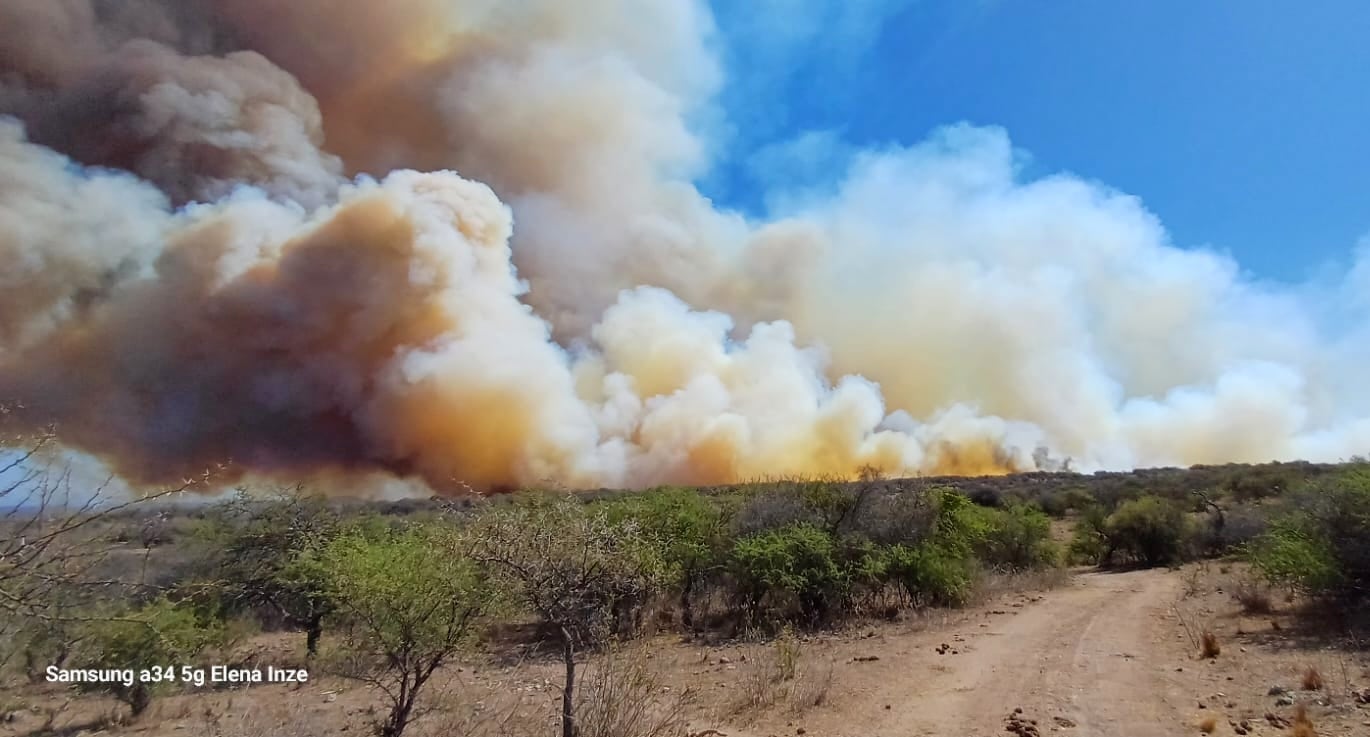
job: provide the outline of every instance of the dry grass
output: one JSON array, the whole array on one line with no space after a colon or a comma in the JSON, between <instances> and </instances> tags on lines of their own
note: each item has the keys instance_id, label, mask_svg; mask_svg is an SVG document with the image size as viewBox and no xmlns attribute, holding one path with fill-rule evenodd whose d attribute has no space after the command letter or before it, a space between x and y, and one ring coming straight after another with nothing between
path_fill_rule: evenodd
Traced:
<instances>
[{"instance_id":1,"label":"dry grass","mask_svg":"<svg viewBox=\"0 0 1370 737\"><path fill-rule=\"evenodd\" d=\"M432 694L424 718L413 723L405 733L407 737L506 737L510 735L551 734L559 722L559 716L537 702L536 698L528 699L522 694L505 690L483 692L458 684L448 684L446 689Z\"/></svg>"},{"instance_id":2,"label":"dry grass","mask_svg":"<svg viewBox=\"0 0 1370 737\"><path fill-rule=\"evenodd\" d=\"M1263 615L1272 613L1274 609L1273 603L1268 589L1261 582L1250 576L1243 576L1236 579L1232 585L1232 597L1242 608L1243 613L1250 615Z\"/></svg>"},{"instance_id":3,"label":"dry grass","mask_svg":"<svg viewBox=\"0 0 1370 737\"><path fill-rule=\"evenodd\" d=\"M1324 679L1316 667L1310 666L1303 672L1301 683L1302 689L1308 691L1321 691L1325 686Z\"/></svg>"},{"instance_id":4,"label":"dry grass","mask_svg":"<svg viewBox=\"0 0 1370 737\"><path fill-rule=\"evenodd\" d=\"M801 713L808 709L824 705L827 701L834 681L834 671L831 662L812 665L796 678L790 691L788 701L792 712Z\"/></svg>"},{"instance_id":5,"label":"dry grass","mask_svg":"<svg viewBox=\"0 0 1370 737\"><path fill-rule=\"evenodd\" d=\"M207 710L204 715L200 733L212 737L327 737L332 731L320 724L318 717L302 707L266 709L255 708L237 709L228 709L223 713Z\"/></svg>"},{"instance_id":6,"label":"dry grass","mask_svg":"<svg viewBox=\"0 0 1370 737\"><path fill-rule=\"evenodd\" d=\"M1311 720L1309 719L1305 705L1299 704L1296 708L1291 730L1292 737L1317 737L1317 732Z\"/></svg>"},{"instance_id":7,"label":"dry grass","mask_svg":"<svg viewBox=\"0 0 1370 737\"><path fill-rule=\"evenodd\" d=\"M987 571L978 578L968 599L968 605L981 605L990 603L1008 595L1041 592L1048 591L1065 585L1070 579L1070 571L1062 566L1044 569L1012 572Z\"/></svg>"},{"instance_id":8,"label":"dry grass","mask_svg":"<svg viewBox=\"0 0 1370 737\"><path fill-rule=\"evenodd\" d=\"M735 716L749 715L782 704L794 715L827 702L834 680L832 663L818 662L804 653L801 643L787 632L780 637L764 655L753 660L744 675L738 695L728 709Z\"/></svg>"},{"instance_id":9,"label":"dry grass","mask_svg":"<svg viewBox=\"0 0 1370 737\"><path fill-rule=\"evenodd\" d=\"M802 646L791 630L786 628L774 643L774 660L777 674L780 680L785 681L793 680L798 674L799 665L802 657Z\"/></svg>"},{"instance_id":10,"label":"dry grass","mask_svg":"<svg viewBox=\"0 0 1370 737\"><path fill-rule=\"evenodd\" d=\"M190 728L184 733L204 737L365 737L373 733L369 724L385 711L369 697L359 700L344 693L336 703L314 701L312 692L301 692L286 701L258 701L250 693L230 698L225 702L204 705L184 723ZM447 682L432 691L423 707L421 716L412 721L404 733L406 737L509 737L553 733L557 720L551 710L515 691L488 691L458 682ZM331 689L321 693L330 695L339 693Z\"/></svg>"},{"instance_id":11,"label":"dry grass","mask_svg":"<svg viewBox=\"0 0 1370 737\"><path fill-rule=\"evenodd\" d=\"M1203 581L1208 574L1208 568L1206 562L1191 568L1185 573L1181 598L1188 599L1203 593L1205 589Z\"/></svg>"},{"instance_id":12,"label":"dry grass","mask_svg":"<svg viewBox=\"0 0 1370 737\"><path fill-rule=\"evenodd\" d=\"M663 685L648 663L645 649L639 648L630 650L612 649L588 668L586 677L579 689L576 710L576 732L581 737L684 737L687 733L687 711L694 701L695 695L691 689L673 690Z\"/></svg>"},{"instance_id":13,"label":"dry grass","mask_svg":"<svg viewBox=\"0 0 1370 737\"><path fill-rule=\"evenodd\" d=\"M1198 729L1205 734L1211 734L1216 730L1217 724L1217 719L1211 716L1205 718L1199 722Z\"/></svg>"},{"instance_id":14,"label":"dry grass","mask_svg":"<svg viewBox=\"0 0 1370 737\"><path fill-rule=\"evenodd\" d=\"M1183 606L1177 601L1171 608L1177 620L1183 629L1192 647L1204 658L1215 658L1222 652L1217 637L1212 630L1211 621L1201 621L1199 615Z\"/></svg>"},{"instance_id":15,"label":"dry grass","mask_svg":"<svg viewBox=\"0 0 1370 737\"><path fill-rule=\"evenodd\" d=\"M1203 658L1210 659L1216 659L1221 653L1221 647L1216 635L1211 631L1206 630L1202 634L1200 640L1200 653Z\"/></svg>"}]
</instances>

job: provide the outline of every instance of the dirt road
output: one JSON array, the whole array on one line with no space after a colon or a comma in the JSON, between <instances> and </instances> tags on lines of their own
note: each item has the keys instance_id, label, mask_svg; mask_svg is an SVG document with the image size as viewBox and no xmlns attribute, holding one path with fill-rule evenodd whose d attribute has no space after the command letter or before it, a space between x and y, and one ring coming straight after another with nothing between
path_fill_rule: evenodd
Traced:
<instances>
[{"instance_id":1,"label":"dirt road","mask_svg":"<svg viewBox=\"0 0 1370 737\"><path fill-rule=\"evenodd\" d=\"M1087 737L1167 737L1188 732L1180 706L1193 701L1177 668L1193 667L1183 643L1176 640L1176 624L1169 614L1181 579L1162 570L1117 573L1081 573L1064 589L1008 602L976 613L952 628L870 640L869 650L880 659L845 671L840 688L841 714L813 714L801 721L806 734L819 736L880 737L976 737L1005 734L1005 718L1016 708L1022 708L1021 720L1036 720L1038 730Z\"/></svg>"}]
</instances>

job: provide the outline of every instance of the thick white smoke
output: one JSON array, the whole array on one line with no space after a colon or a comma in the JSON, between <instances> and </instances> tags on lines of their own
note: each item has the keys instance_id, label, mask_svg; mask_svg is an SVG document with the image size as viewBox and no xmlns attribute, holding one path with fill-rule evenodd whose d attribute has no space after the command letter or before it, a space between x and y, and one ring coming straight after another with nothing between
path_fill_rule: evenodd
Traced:
<instances>
[{"instance_id":1,"label":"thick white smoke","mask_svg":"<svg viewBox=\"0 0 1370 737\"><path fill-rule=\"evenodd\" d=\"M920 145L852 154L830 135L813 135L756 160L774 171L851 159L833 193L777 185L774 219L759 223L717 208L693 186L729 135L714 102L724 80L712 17L697 0L331 1L204 0L187 5L143 0L119 15L101 0L14 0L0 15L26 34L0 33L0 109L19 119L0 126L0 168L17 174L0 185L0 398L21 404L9 421L57 428L65 443L96 455L134 482L165 481L223 461L239 472L295 477L381 472L421 478L439 489L723 482L773 474L974 473L1034 468L1045 457L1087 468L1347 457L1370 449L1370 395L1356 381L1365 353L1365 325L1366 258L1336 285L1316 291L1259 285L1221 254L1174 248L1159 221L1134 198L1067 175L1022 181L1005 131L952 125ZM79 130L94 109L122 139L115 151ZM42 32L80 40L65 57L31 41ZM81 106L93 89L111 104ZM80 163L119 167L136 175L84 168Z\"/></svg>"}]
</instances>

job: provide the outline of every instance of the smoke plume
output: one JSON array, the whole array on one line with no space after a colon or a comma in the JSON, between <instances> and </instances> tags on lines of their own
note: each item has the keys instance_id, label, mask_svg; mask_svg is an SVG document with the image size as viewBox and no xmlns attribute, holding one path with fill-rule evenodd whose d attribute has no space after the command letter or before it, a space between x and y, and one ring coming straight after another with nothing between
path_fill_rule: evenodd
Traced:
<instances>
[{"instance_id":1,"label":"smoke plume","mask_svg":"<svg viewBox=\"0 0 1370 737\"><path fill-rule=\"evenodd\" d=\"M1366 334L1334 327L1365 324L1365 257L1341 283L1301 291L1253 283L1224 255L1172 247L1162 226L1136 199L1065 175L1024 182L1004 131L955 125L912 147L823 156L828 135L773 150L768 160L799 150L812 161L851 160L834 193L777 186L774 217L761 223L717 208L696 189L724 137L715 102L724 80L712 17L701 0L294 0L9 0L0 11L0 277L0 400L15 404L4 421L29 429L53 426L65 446L95 456L133 484L165 483L226 462L229 475L305 479L380 476L418 479L441 491L553 484L575 487L724 482L776 474L997 473L1063 462L1086 468L1347 457L1370 449L1370 395L1359 384Z\"/></svg>"}]
</instances>

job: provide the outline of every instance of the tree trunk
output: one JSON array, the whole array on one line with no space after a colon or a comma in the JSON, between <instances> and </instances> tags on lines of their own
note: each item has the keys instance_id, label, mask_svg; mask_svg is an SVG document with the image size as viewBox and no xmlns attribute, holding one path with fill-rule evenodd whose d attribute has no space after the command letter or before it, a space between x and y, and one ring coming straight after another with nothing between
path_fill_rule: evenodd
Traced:
<instances>
[{"instance_id":1,"label":"tree trunk","mask_svg":"<svg viewBox=\"0 0 1370 737\"><path fill-rule=\"evenodd\" d=\"M134 684L129 694L127 701L131 709L131 717L135 719L142 715L151 703L151 693L146 684L140 682Z\"/></svg>"},{"instance_id":2,"label":"tree trunk","mask_svg":"<svg viewBox=\"0 0 1370 737\"><path fill-rule=\"evenodd\" d=\"M381 731L382 737L401 737L409 721L409 715L412 710L413 703L412 700L402 705L396 706L387 720Z\"/></svg>"},{"instance_id":3,"label":"tree trunk","mask_svg":"<svg viewBox=\"0 0 1370 737\"><path fill-rule=\"evenodd\" d=\"M565 678L562 702L563 709L562 724L562 737L575 737L576 732L574 718L575 663L574 658L574 648L570 632L564 626L561 631L563 650L562 654L565 668Z\"/></svg>"},{"instance_id":4,"label":"tree trunk","mask_svg":"<svg viewBox=\"0 0 1370 737\"><path fill-rule=\"evenodd\" d=\"M681 591L680 601L681 613L681 622L684 627L688 629L692 629L694 624L694 619L691 594L694 587L694 576L687 576Z\"/></svg>"},{"instance_id":5,"label":"tree trunk","mask_svg":"<svg viewBox=\"0 0 1370 737\"><path fill-rule=\"evenodd\" d=\"M322 620L323 618L321 614L315 614L310 619L307 625L307 638L306 642L307 656L312 657L317 655L319 641L322 633Z\"/></svg>"},{"instance_id":6,"label":"tree trunk","mask_svg":"<svg viewBox=\"0 0 1370 737\"><path fill-rule=\"evenodd\" d=\"M401 737L407 726L417 695L417 685L411 689L408 684L408 675L404 674L402 678L400 693L381 731L381 737Z\"/></svg>"}]
</instances>

